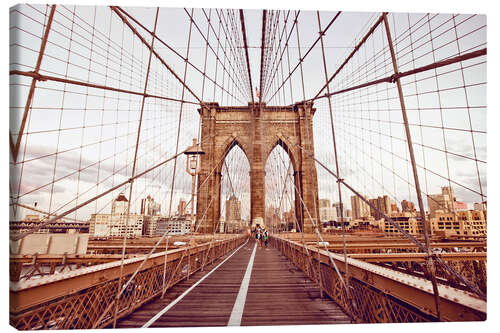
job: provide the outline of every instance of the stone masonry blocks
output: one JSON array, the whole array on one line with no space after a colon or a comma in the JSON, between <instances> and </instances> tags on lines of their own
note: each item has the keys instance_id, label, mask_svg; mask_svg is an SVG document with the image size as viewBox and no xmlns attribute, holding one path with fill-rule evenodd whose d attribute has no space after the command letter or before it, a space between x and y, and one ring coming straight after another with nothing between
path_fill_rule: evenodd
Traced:
<instances>
[{"instance_id":1,"label":"stone masonry blocks","mask_svg":"<svg viewBox=\"0 0 500 333\"><path fill-rule=\"evenodd\" d=\"M198 177L197 194L196 226L200 225L198 231L202 233L212 233L218 224L220 216L221 173L224 159L230 150L236 145L240 146L250 163L251 221L253 225L265 222L265 166L269 155L276 145L280 144L289 154L294 171L295 197L295 210L299 228L312 233L314 224L320 228L319 219L317 174L314 162L297 144L314 156L314 148L312 128L312 118L315 111L312 107L312 103L278 107L255 103L247 106L220 106L216 103L204 103L203 107L198 110L201 118L201 147L206 154L200 156L201 169Z\"/></svg>"}]
</instances>

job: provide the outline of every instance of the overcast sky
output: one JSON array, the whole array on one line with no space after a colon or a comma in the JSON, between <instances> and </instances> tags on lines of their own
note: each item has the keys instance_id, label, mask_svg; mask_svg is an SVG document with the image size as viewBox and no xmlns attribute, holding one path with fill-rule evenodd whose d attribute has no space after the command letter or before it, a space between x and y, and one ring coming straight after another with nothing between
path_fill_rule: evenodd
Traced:
<instances>
[{"instance_id":1,"label":"overcast sky","mask_svg":"<svg viewBox=\"0 0 500 333\"><path fill-rule=\"evenodd\" d=\"M142 98L138 96L50 82L38 82L18 161L26 161L11 168L11 193L20 194L19 202L30 205L37 201L40 209L60 213L131 177ZM401 79L423 192L430 194L438 193L443 186L453 185L458 200L471 203L486 199L486 67L485 56L462 63L464 70L458 64ZM342 178L368 197L386 194L399 203L403 199L416 200L399 102L394 84L382 84L331 98ZM149 51L108 7L58 6L41 69L42 74L69 78L134 91L143 92ZM486 47L486 15L436 15L399 13L388 15L401 72L457 55ZM178 123L181 122L177 152L184 150L198 134L199 122L196 104L182 104L176 102L148 98L145 103L136 174L174 155L176 151ZM48 8L39 4L32 7L20 6L11 12L10 68L25 71L33 70ZM330 85L332 92L393 74L382 24ZM190 198L191 179L185 172L185 158L180 156L177 163L175 183L172 187L173 161L155 170L135 183L133 211L137 211L140 199L150 194L162 203L162 213L175 212L179 198ZM343 12L324 37L327 72L331 76L379 16L379 12ZM299 69L293 74L291 91L288 83L269 103L287 105L314 96L325 83L319 42L303 63L304 93ZM163 8L159 12L157 37L186 57L191 9ZM314 134L316 157L334 171L329 107L326 99L315 101ZM186 78L187 86L205 101L216 101L223 105L245 105L249 100L236 91L234 99L217 88L196 71L188 67ZM160 61L153 56L147 90L149 94L181 99L183 88ZM259 80L262 10L244 10L254 90ZM243 217L249 217L248 166L243 153L236 150L228 156L228 165L243 204ZM17 133L31 78L11 75L11 132ZM301 11L297 18L302 56L317 37L319 30L316 11ZM205 43L199 31L193 25L188 59L199 68L204 68ZM336 201L336 184L334 178L317 165L320 197ZM185 64L172 52L156 40L155 49L176 74L183 78ZM280 170L281 176L267 182L268 205L275 200L282 184L278 182L286 172L280 160L272 159L266 168ZM92 212L108 212L112 198L118 191L70 215L85 220ZM156 8L124 8L147 29L153 30ZM296 67L299 57L296 31L288 21L287 30L291 32L289 47L290 67ZM215 55L208 50L206 74L222 85L221 63L216 66ZM216 11L195 9L193 17L203 35L208 31L206 16L217 17ZM338 12L326 11L319 13L323 28ZM409 25L415 30L411 34L414 51L409 52ZM184 90L184 100L195 102L195 98ZM230 192L226 178L223 187L223 197ZM228 78L224 73L224 87L232 91ZM209 42L216 49L217 44L212 31ZM134 24L149 42L150 36ZM348 203L351 193L346 191L344 197ZM170 195L174 204L169 211ZM283 19L288 11L279 14Z\"/></svg>"}]
</instances>

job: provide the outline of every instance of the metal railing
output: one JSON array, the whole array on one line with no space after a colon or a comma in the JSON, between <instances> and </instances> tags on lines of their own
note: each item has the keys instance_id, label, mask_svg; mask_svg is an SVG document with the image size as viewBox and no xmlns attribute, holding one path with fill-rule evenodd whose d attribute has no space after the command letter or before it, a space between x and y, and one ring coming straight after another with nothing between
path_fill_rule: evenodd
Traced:
<instances>
[{"instance_id":1,"label":"metal railing","mask_svg":"<svg viewBox=\"0 0 500 333\"><path fill-rule=\"evenodd\" d=\"M10 324L20 330L47 329L70 329L103 328L109 326L113 321L113 311L107 310L116 299L120 269L120 261L116 261L72 271L64 274L43 277L39 279L10 284ZM145 303L158 296L165 290L228 253L246 240L245 234L231 238L153 254L124 291L118 300L117 318L121 318L131 313ZM143 261L143 256L125 260L123 268L123 279L127 281Z\"/></svg>"},{"instance_id":2,"label":"metal railing","mask_svg":"<svg viewBox=\"0 0 500 333\"><path fill-rule=\"evenodd\" d=\"M330 263L329 255L332 256L344 279L344 273L345 265L343 256L333 253L328 253L313 246L307 246L308 252L301 243L273 235L269 237L271 245L278 249L301 270L319 285L322 290L358 323L384 323L436 321L432 284L428 280L362 261L351 258L348 259L350 294L349 300L337 274ZM442 321L480 321L486 319L486 302L465 291L439 284L439 290Z\"/></svg>"}]
</instances>

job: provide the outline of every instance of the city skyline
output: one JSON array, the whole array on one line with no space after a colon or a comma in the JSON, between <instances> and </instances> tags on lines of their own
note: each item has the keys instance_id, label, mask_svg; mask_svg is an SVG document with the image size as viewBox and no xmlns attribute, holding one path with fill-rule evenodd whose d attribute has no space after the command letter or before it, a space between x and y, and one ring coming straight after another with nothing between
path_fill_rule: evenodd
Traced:
<instances>
[{"instance_id":1,"label":"city skyline","mask_svg":"<svg viewBox=\"0 0 500 333\"><path fill-rule=\"evenodd\" d=\"M11 200L29 206L37 202L39 209L49 212L61 212L127 178L133 169L130 159L134 151L126 146L133 139L133 131L122 137L116 135L127 132L126 127L139 118L137 112L123 125L108 134L106 124L122 117L118 111L123 107L120 103L104 104L102 97L89 96L84 98L67 93L65 104L69 108L85 102L87 111L72 111L72 118L62 117L63 113L42 116L38 110L50 107L50 100L62 96L45 90L36 95L30 127L29 141L23 153L23 168L11 165L11 189L15 194ZM485 113L476 111L485 107L484 94L478 89L467 88L472 124L458 113L444 114L445 128L441 138L430 132L430 128L414 125L412 129L423 192L429 194L445 185L435 174L454 180L457 194L467 202L483 201L477 193L481 192L486 199L486 174L481 161L476 166L463 163L475 160L486 161L485 130ZM336 122L347 125L339 128L339 161L343 179L371 197L383 192L399 203L402 199L416 202L409 163L401 160L408 153L398 129L392 133L391 138L385 137L383 129L370 132L363 127L361 137L355 130L357 125L338 113ZM175 153L176 139L174 135L166 135L166 129L176 125L180 106L171 101L152 104L147 103L148 114L143 125L146 134L142 136L136 173ZM147 175L142 189L133 192L133 211L138 211L139 200L146 187L158 186L152 195L161 201L162 210L172 213L179 198L190 194L190 177L183 172L185 157L181 155L178 159L175 183L172 187L173 164L152 175ZM332 41L326 34L327 70L332 73L339 58L350 50L353 35L362 33L363 25L355 22L373 21L374 13L344 12L337 24L348 23L359 28L349 30L351 35L343 35L343 40ZM327 127L330 121L327 105L323 100L314 105L318 110L313 119L315 142L315 153L318 159L333 169L335 162L333 155L326 152L331 148L331 134ZM181 34L163 34L162 22L177 22L176 27L179 31L187 29L184 18L188 13L181 8L160 10L159 38L167 43L178 46L185 42L180 39ZM190 145L191 138L196 136L199 119L195 105L183 104L184 111L181 120L184 129L178 145L178 151ZM243 216L248 217L250 189L244 189L249 169L231 170L233 179L242 179L239 189L243 207ZM337 191L334 178L317 164L320 197L331 195ZM322 82L315 76L308 76L322 69L309 61L304 61L304 70L308 83L306 96L313 94ZM426 18L424 14L396 14L394 23L395 34L404 33L405 20L434 22L432 17ZM312 36L311 31L317 29L316 12L304 11L301 18L305 22L298 28L301 35ZM85 219L92 213L105 210L111 204L111 195L93 207L82 207L72 218ZM168 78L165 85L155 82L150 91L164 92L180 99L181 88ZM200 63L204 53L202 36L198 33L193 36L191 56L193 63ZM152 28L151 15L154 8L131 8L139 21ZM451 78L447 77L435 82L412 84L409 80L404 87L426 89L426 85L450 86ZM476 139L474 150L463 135L450 128L466 128L470 126ZM296 85L281 103L292 103L302 98L301 85ZM481 83L484 75L479 69L486 65L479 65L466 73L466 79ZM57 123L67 130L57 135L44 136L43 145L37 138ZM436 141L446 145L448 152L438 157L426 141ZM372 118L366 125L396 124L391 111L388 118ZM248 24L259 25L259 11L248 10L247 16ZM471 29L482 23L483 17L479 15L461 24ZM105 25L110 16L107 9L97 7L98 17L104 21L96 26ZM298 56L296 42L292 37L290 47L292 67ZM375 104L369 97L361 106L361 113L354 118L364 118L362 109L371 110ZM71 126L78 126L77 115L84 117L87 130L69 130ZM413 101L408 103L410 122L418 123L418 114L413 111ZM47 64L55 72L65 72L63 65L53 61ZM248 36L249 45L258 44L259 34L252 31ZM193 70L187 83L202 90ZM65 54L49 46L46 54L59 58ZM268 190L267 196L276 202L281 189L274 186L275 193ZM272 161L270 168L278 168L284 175L286 167L279 161ZM322 22L328 22L333 16L334 12L320 12ZM432 101L421 100L418 108L422 109L436 102L433 96ZM257 49L249 49L251 62L259 59ZM69 74L79 76L86 74L73 65ZM379 168L378 176L367 177L366 170ZM22 103L22 95L15 95L12 107ZM396 162L398 167L393 175L385 169ZM437 50L435 57L443 57L451 51ZM82 7L80 15L93 15L90 9ZM381 48L378 34L371 47ZM104 113L101 120L97 109L109 109L110 113ZM305 51L313 41L305 40L301 46ZM53 44L64 43L59 37L53 34ZM174 56L162 48L160 53L170 59ZM252 76L257 77L257 64L252 63ZM157 109L165 106L171 112L160 114ZM449 172L442 169L444 160L449 161ZM102 79L92 72L90 79L97 82ZM381 148L393 145L395 149L385 153ZM180 65L174 62L173 71L182 72ZM12 205L10 215L23 208ZM133 101L127 108L137 108L139 101ZM465 48L474 41L467 39L461 47ZM343 139L344 135L357 138L350 142ZM246 160L245 156L239 152L237 160ZM463 96L455 102L464 106ZM344 188L343 197L352 195ZM355 156L349 146L358 148ZM222 191L229 191L227 180ZM196 10L198 17L208 14ZM116 65L110 64L110 71L117 69ZM81 141L73 138L83 133ZM395 107L392 99L387 108ZM281 153L286 165L287 154ZM14 116L11 127L17 127ZM426 122L440 121L430 117ZM224 105L234 102L219 100ZM340 44L343 48L327 48ZM387 71L386 63L379 70ZM67 201L76 195L82 198ZM318 53L319 43L312 52ZM447 26L452 21L440 21ZM379 156L372 155L374 151L380 151ZM102 137L96 144L94 137ZM374 111L378 117L383 113ZM31 176L22 178L23 173ZM212 88L206 87L207 94ZM18 43L29 42L22 39ZM124 43L134 43L125 39ZM71 11L63 7L62 11Z\"/></svg>"},{"instance_id":2,"label":"city skyline","mask_svg":"<svg viewBox=\"0 0 500 333\"><path fill-rule=\"evenodd\" d=\"M272 9L273 3L242 9L202 4L197 7L145 7L141 4L98 6L27 3L9 8L9 324L19 330L210 326L240 326L439 322L486 322L490 289L487 285L487 242L495 232L488 229L487 132L494 122L488 116L487 77L492 50L488 49L486 12L461 11L458 4L443 11L388 10L384 6L322 9L288 3L284 9Z\"/></svg>"}]
</instances>

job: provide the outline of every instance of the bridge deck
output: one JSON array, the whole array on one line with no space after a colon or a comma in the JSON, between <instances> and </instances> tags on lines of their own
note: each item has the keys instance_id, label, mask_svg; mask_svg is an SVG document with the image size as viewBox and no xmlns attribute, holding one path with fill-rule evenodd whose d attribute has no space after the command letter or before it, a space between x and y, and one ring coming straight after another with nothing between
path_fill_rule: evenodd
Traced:
<instances>
[{"instance_id":1,"label":"bridge deck","mask_svg":"<svg viewBox=\"0 0 500 333\"><path fill-rule=\"evenodd\" d=\"M239 299L244 301L243 313L241 317L240 325L286 325L350 323L350 318L333 302L326 298L322 299L317 286L274 248L256 248L252 269L247 275L251 273L246 296L244 290L244 277L255 247L255 241L251 239L223 264L153 323L152 327L227 326L232 313L237 318L233 309L238 307L235 303L239 293ZM171 288L163 299L158 299L142 307L116 324L118 328L141 327L220 263L216 262L202 272L197 272L188 281L184 281Z\"/></svg>"}]
</instances>

